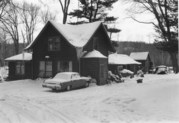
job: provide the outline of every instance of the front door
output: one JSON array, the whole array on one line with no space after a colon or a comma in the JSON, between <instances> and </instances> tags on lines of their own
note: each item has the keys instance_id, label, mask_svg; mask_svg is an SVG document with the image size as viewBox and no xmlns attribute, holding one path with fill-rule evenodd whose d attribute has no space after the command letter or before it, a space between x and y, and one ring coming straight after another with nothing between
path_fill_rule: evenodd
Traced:
<instances>
[{"instance_id":1,"label":"front door","mask_svg":"<svg viewBox=\"0 0 179 123\"><path fill-rule=\"evenodd\" d=\"M105 71L106 73L105 66L104 64L100 64L100 70L99 75L100 73L99 78L100 82L98 83L99 85L107 83L105 81L106 76Z\"/></svg>"}]
</instances>

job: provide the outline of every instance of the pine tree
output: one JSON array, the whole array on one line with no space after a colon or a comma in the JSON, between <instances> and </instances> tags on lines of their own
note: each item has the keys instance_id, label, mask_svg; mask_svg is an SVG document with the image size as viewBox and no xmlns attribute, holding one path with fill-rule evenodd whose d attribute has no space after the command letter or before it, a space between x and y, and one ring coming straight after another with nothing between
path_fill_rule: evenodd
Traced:
<instances>
[{"instance_id":1,"label":"pine tree","mask_svg":"<svg viewBox=\"0 0 179 123\"><path fill-rule=\"evenodd\" d=\"M108 10L112 9L112 5L116 2L118 1L116 0L79 0L79 8L74 10L74 11L69 13L69 15L73 17L77 17L79 20L80 18L80 20L74 23L72 21L72 24L75 24L87 22L92 22L100 20L103 20L107 15L106 9L107 10Z\"/></svg>"}]
</instances>

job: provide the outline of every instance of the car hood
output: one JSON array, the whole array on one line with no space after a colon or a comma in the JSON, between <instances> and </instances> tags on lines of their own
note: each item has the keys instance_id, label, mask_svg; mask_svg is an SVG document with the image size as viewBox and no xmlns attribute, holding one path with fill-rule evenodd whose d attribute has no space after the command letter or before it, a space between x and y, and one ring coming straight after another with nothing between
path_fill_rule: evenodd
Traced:
<instances>
[{"instance_id":1,"label":"car hood","mask_svg":"<svg viewBox=\"0 0 179 123\"><path fill-rule=\"evenodd\" d=\"M43 83L50 84L57 84L62 83L69 82L69 80L61 79L48 79Z\"/></svg>"}]
</instances>

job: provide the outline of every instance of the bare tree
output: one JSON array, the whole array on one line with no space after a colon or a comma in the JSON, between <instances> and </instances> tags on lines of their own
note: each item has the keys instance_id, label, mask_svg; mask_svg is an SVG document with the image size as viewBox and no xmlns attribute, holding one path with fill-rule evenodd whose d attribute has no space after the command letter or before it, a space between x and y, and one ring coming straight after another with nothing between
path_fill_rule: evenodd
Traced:
<instances>
[{"instance_id":1,"label":"bare tree","mask_svg":"<svg viewBox=\"0 0 179 123\"><path fill-rule=\"evenodd\" d=\"M22 22L25 32L21 31L22 35L25 35L26 36L26 40L27 44L30 44L33 40L34 31L35 31L37 23L38 23L38 18L40 7L31 3L31 4L24 2L22 6L22 9L20 9L20 15Z\"/></svg>"},{"instance_id":2,"label":"bare tree","mask_svg":"<svg viewBox=\"0 0 179 123\"><path fill-rule=\"evenodd\" d=\"M140 14L140 15L147 12L151 13L154 16L155 20L153 21L142 21L137 19L133 16L131 16L132 19L140 23L149 24L153 24L155 29L158 34L155 41L155 46L159 49L167 52L170 54L172 61L173 67L176 73L178 73L178 65L177 61L178 49L178 0L124 0L130 3L132 3L132 7L130 8L130 12L133 12L133 15Z\"/></svg>"},{"instance_id":3,"label":"bare tree","mask_svg":"<svg viewBox=\"0 0 179 123\"><path fill-rule=\"evenodd\" d=\"M63 24L66 24L68 14L68 10L69 6L71 0L64 0L63 4L62 1L63 0L59 0L63 14Z\"/></svg>"},{"instance_id":4,"label":"bare tree","mask_svg":"<svg viewBox=\"0 0 179 123\"><path fill-rule=\"evenodd\" d=\"M47 10L43 11L41 11L41 19L44 24L45 24L50 20L54 20L55 22L56 18L56 15L50 12L48 8Z\"/></svg>"},{"instance_id":5,"label":"bare tree","mask_svg":"<svg viewBox=\"0 0 179 123\"><path fill-rule=\"evenodd\" d=\"M19 23L18 16L18 10L14 4L10 4L7 6L6 7L4 11L4 15L3 18L0 19L0 24L1 22L2 26L0 26L0 28L12 38L14 45L15 50L15 54L18 54L19 52L19 31L18 33L19 26L18 28Z\"/></svg>"},{"instance_id":6,"label":"bare tree","mask_svg":"<svg viewBox=\"0 0 179 123\"><path fill-rule=\"evenodd\" d=\"M6 54L5 50L6 52L6 45L5 47L6 43L6 37L5 33L1 32L0 33L0 66L4 66L4 59Z\"/></svg>"},{"instance_id":7,"label":"bare tree","mask_svg":"<svg viewBox=\"0 0 179 123\"><path fill-rule=\"evenodd\" d=\"M0 19L6 14L4 13L5 11L6 6L12 1L10 0L0 0Z\"/></svg>"}]
</instances>

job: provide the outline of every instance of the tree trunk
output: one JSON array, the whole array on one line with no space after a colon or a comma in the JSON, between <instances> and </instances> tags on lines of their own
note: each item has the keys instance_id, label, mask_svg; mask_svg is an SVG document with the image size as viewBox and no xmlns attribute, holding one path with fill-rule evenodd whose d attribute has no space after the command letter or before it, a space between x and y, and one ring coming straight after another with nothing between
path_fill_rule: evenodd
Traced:
<instances>
[{"instance_id":1,"label":"tree trunk","mask_svg":"<svg viewBox=\"0 0 179 123\"><path fill-rule=\"evenodd\" d=\"M169 53L171 57L173 68L174 72L177 73L179 72L178 64L177 59L177 53Z\"/></svg>"},{"instance_id":2,"label":"tree trunk","mask_svg":"<svg viewBox=\"0 0 179 123\"><path fill-rule=\"evenodd\" d=\"M18 54L19 52L19 43L15 42L14 42L15 54Z\"/></svg>"},{"instance_id":3,"label":"tree trunk","mask_svg":"<svg viewBox=\"0 0 179 123\"><path fill-rule=\"evenodd\" d=\"M64 13L63 16L64 16L63 19L63 24L66 24L67 17L67 13Z\"/></svg>"}]
</instances>

